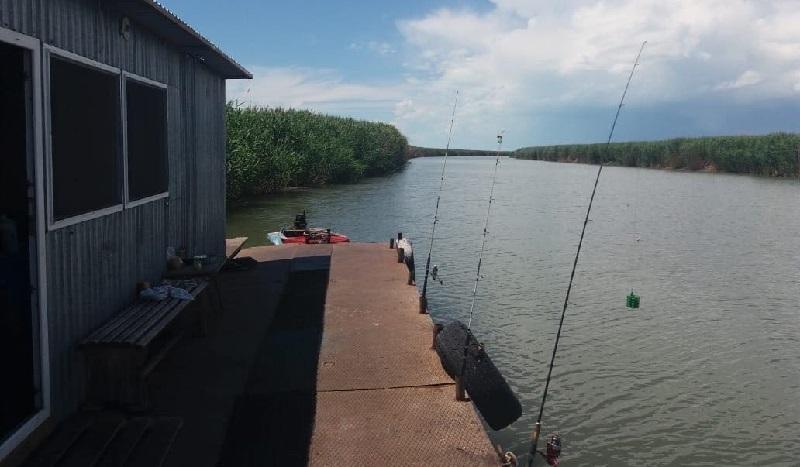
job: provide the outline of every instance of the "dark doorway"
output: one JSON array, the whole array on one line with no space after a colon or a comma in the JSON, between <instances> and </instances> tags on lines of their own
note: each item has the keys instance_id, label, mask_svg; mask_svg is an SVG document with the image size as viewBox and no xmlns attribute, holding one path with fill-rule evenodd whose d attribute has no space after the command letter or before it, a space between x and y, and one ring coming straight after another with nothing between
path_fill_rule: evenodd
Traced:
<instances>
[{"instance_id":1,"label":"dark doorway","mask_svg":"<svg viewBox=\"0 0 800 467\"><path fill-rule=\"evenodd\" d=\"M32 297L36 250L32 142L32 77L29 50L0 42L0 366L3 370L0 392L0 441L4 440L38 411L40 396L37 392L38 379L37 354L34 349L37 341L36 326L37 320Z\"/></svg>"}]
</instances>

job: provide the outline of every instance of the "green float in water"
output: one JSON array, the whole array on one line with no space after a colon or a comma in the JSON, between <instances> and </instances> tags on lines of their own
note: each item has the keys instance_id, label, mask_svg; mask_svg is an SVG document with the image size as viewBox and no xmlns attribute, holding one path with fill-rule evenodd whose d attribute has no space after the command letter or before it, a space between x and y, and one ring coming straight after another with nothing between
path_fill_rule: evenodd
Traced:
<instances>
[{"instance_id":1,"label":"green float in water","mask_svg":"<svg viewBox=\"0 0 800 467\"><path fill-rule=\"evenodd\" d=\"M628 308L639 308L640 304L640 296L634 294L633 289L630 294L626 297L626 304Z\"/></svg>"}]
</instances>

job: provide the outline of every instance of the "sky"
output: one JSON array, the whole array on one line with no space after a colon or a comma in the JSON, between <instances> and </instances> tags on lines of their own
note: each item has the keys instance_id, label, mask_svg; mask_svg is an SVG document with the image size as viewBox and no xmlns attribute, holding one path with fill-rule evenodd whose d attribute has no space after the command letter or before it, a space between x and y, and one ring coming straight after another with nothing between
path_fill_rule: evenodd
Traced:
<instances>
[{"instance_id":1,"label":"sky","mask_svg":"<svg viewBox=\"0 0 800 467\"><path fill-rule=\"evenodd\" d=\"M161 2L253 73L254 80L230 80L227 86L228 99L251 105L298 108L395 124L415 146L443 147L447 141L450 116L458 93L452 147L492 149L497 131L504 130L506 150L525 146L605 141L630 69L642 42L648 41L630 88L614 136L615 141L648 140L672 137L747 134L800 130L800 0L404 0L390 1L320 0L270 1L248 0L161 0Z\"/></svg>"}]
</instances>

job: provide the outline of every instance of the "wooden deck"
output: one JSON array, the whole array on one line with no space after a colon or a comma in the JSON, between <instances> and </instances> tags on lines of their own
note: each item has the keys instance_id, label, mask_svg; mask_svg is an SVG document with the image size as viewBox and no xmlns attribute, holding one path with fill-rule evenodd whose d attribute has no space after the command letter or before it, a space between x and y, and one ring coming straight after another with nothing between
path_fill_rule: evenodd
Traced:
<instances>
[{"instance_id":1,"label":"wooden deck","mask_svg":"<svg viewBox=\"0 0 800 467\"><path fill-rule=\"evenodd\" d=\"M346 244L333 246L329 283L325 306L323 337L318 367L316 420L310 451L309 465L498 465L497 457L471 402L457 402L452 379L446 375L435 351L431 349L432 323L429 316L419 314L417 288L406 285L407 268L396 261L396 252L385 245L369 244Z\"/></svg>"},{"instance_id":2,"label":"wooden deck","mask_svg":"<svg viewBox=\"0 0 800 467\"><path fill-rule=\"evenodd\" d=\"M396 261L396 252L385 245L352 243L333 245L286 245L279 247L260 247L244 250L241 256L252 256L260 261L291 260L293 271L312 270L326 263L320 259L329 258L330 271L324 302L323 322L316 366L315 411L307 463L316 466L388 465L407 466L453 465L466 466L499 465L497 457L479 418L470 402L456 402L454 383L443 370L435 351L431 349L432 325L430 316L418 314L418 295L415 287L406 285L407 268ZM285 382L280 385L281 390L298 388L298 383ZM287 336L299 336L296 325ZM252 392L268 392L261 386Z\"/></svg>"},{"instance_id":3,"label":"wooden deck","mask_svg":"<svg viewBox=\"0 0 800 467\"><path fill-rule=\"evenodd\" d=\"M470 402L456 402L454 383L444 372L435 351L431 350L432 324L428 315L419 315L416 288L406 285L407 269L396 261L396 252L385 245L367 244L290 245L244 249L238 256L250 256L258 262L250 267L219 274L226 310L212 317L206 335L190 335L178 342L151 375L149 388L152 408L147 414L127 414L106 432L102 423L91 429L104 441L114 439L128 423L138 427L143 416L156 420L180 421L172 435L152 438L169 449L160 459L166 467L191 466L274 466L297 465L332 466L423 466L440 465L477 466L500 465L479 417ZM66 423L53 439L75 438ZM91 455L104 457L107 441ZM78 414L76 420L83 420L87 414ZM60 451L62 457L70 455L66 449ZM50 453L46 444L39 452ZM80 451L85 445L72 443Z\"/></svg>"}]
</instances>

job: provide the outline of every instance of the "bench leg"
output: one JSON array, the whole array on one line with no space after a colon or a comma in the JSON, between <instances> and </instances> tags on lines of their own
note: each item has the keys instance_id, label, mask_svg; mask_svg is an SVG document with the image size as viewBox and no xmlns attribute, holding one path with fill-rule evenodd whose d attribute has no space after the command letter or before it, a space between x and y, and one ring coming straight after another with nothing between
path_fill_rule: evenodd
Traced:
<instances>
[{"instance_id":1,"label":"bench leg","mask_svg":"<svg viewBox=\"0 0 800 467\"><path fill-rule=\"evenodd\" d=\"M214 293L217 299L218 309L221 313L225 312L224 304L222 296L221 288L219 284L219 280L218 275L214 275L211 279L212 285L214 289Z\"/></svg>"},{"instance_id":2,"label":"bench leg","mask_svg":"<svg viewBox=\"0 0 800 467\"><path fill-rule=\"evenodd\" d=\"M208 323L209 317L213 308L211 302L209 290L204 290L199 296L200 301L198 309L199 316L199 336L205 336L208 334Z\"/></svg>"}]
</instances>

